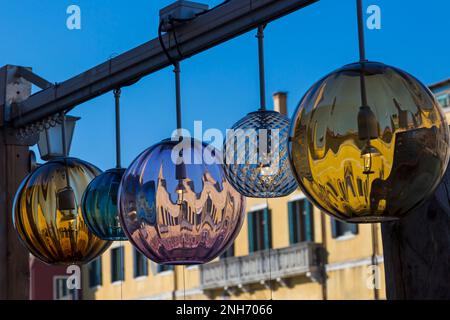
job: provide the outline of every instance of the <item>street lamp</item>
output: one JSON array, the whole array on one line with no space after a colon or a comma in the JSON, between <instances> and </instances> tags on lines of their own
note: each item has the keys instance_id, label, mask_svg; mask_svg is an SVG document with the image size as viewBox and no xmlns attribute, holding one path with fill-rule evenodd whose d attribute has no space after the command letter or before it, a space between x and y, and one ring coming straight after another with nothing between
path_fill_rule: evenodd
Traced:
<instances>
[{"instance_id":1,"label":"street lamp","mask_svg":"<svg viewBox=\"0 0 450 320\"><path fill-rule=\"evenodd\" d=\"M42 131L40 133L38 144L39 152L42 160L47 161L55 158L62 157L69 153L73 136L74 131L76 122L80 119L79 117L69 116L66 115L63 120L58 122L58 120L54 126L48 126ZM66 140L64 145L63 140Z\"/></svg>"}]
</instances>

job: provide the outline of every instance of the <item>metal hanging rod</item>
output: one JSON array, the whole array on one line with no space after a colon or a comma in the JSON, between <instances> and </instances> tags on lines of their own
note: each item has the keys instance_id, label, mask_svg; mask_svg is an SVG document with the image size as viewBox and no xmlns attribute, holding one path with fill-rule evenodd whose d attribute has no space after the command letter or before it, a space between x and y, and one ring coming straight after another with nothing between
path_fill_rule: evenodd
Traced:
<instances>
[{"instance_id":1,"label":"metal hanging rod","mask_svg":"<svg viewBox=\"0 0 450 320\"><path fill-rule=\"evenodd\" d=\"M160 45L158 37L142 45L105 62L70 79L36 93L18 105L19 112L13 114L6 120L12 123L15 128L22 127L56 113L69 110L78 105L117 88L126 86L134 83L143 77L166 67L171 64ZM319 1L320 0L232 0L223 5L177 27L177 33L179 48L182 52L184 57L189 57L211 48L272 21ZM163 40L172 56L176 56L177 50L173 41L169 41L172 34L164 34Z\"/></svg>"},{"instance_id":2,"label":"metal hanging rod","mask_svg":"<svg viewBox=\"0 0 450 320\"><path fill-rule=\"evenodd\" d=\"M257 36L258 40L258 50L259 70L259 74L260 96L260 110L264 111L267 107L266 100L266 92L265 71L265 67L264 44L264 30L266 26L261 24L258 28Z\"/></svg>"},{"instance_id":3,"label":"metal hanging rod","mask_svg":"<svg viewBox=\"0 0 450 320\"><path fill-rule=\"evenodd\" d=\"M116 167L120 169L122 167L121 156L121 137L120 116L120 105L121 89L119 88L120 89L115 89L113 90L115 101L115 127L116 149Z\"/></svg>"},{"instance_id":4,"label":"metal hanging rod","mask_svg":"<svg viewBox=\"0 0 450 320\"><path fill-rule=\"evenodd\" d=\"M358 40L359 48L360 62L366 62L365 41L364 24L364 20L362 4L362 0L356 0L357 11L358 31Z\"/></svg>"},{"instance_id":5,"label":"metal hanging rod","mask_svg":"<svg viewBox=\"0 0 450 320\"><path fill-rule=\"evenodd\" d=\"M177 128L178 130L182 128L181 104L181 83L180 74L181 70L180 67L180 63L178 60L174 65L175 80L176 94L176 120Z\"/></svg>"},{"instance_id":6,"label":"metal hanging rod","mask_svg":"<svg viewBox=\"0 0 450 320\"><path fill-rule=\"evenodd\" d=\"M364 64L367 62L366 57L365 45L364 24L364 20L362 4L362 0L356 0L357 17L358 31L359 59L362 68L361 69L360 82L361 100L362 106L368 106L366 83L364 72Z\"/></svg>"}]
</instances>

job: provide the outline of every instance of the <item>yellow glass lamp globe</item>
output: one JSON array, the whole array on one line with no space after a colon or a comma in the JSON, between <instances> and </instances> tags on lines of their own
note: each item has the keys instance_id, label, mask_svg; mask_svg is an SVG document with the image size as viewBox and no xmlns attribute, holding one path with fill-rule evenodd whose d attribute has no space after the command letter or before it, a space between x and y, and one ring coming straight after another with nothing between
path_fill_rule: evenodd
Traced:
<instances>
[{"instance_id":1,"label":"yellow glass lamp globe","mask_svg":"<svg viewBox=\"0 0 450 320\"><path fill-rule=\"evenodd\" d=\"M81 201L83 193L87 186L101 171L94 166L84 161L74 158L59 158L48 162L38 168L27 176L16 193L13 209L13 223L21 241L35 257L48 264L83 264L92 260L101 254L110 246L111 242L101 240L92 234L85 223L81 211Z\"/></svg>"},{"instance_id":2,"label":"yellow glass lamp globe","mask_svg":"<svg viewBox=\"0 0 450 320\"><path fill-rule=\"evenodd\" d=\"M313 203L325 212L339 219L356 223L389 221L399 219L418 206L433 192L443 176L449 160L449 128L442 110L429 89L408 73L381 63L367 62L347 65L323 78L310 89L301 101L291 124L290 157L292 168L302 190ZM367 106L362 106L361 89L362 75L367 95Z\"/></svg>"}]
</instances>

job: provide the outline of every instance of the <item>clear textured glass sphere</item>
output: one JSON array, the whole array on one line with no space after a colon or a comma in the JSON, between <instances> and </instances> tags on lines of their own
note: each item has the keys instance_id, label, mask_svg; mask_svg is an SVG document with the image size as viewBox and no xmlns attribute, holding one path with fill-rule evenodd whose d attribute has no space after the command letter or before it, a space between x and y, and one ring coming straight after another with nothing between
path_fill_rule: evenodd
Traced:
<instances>
[{"instance_id":1,"label":"clear textured glass sphere","mask_svg":"<svg viewBox=\"0 0 450 320\"><path fill-rule=\"evenodd\" d=\"M127 170L122 180L119 193L120 215L123 229L134 246L150 259L159 264L201 264L212 260L225 251L232 243L240 231L245 215L245 198L236 191L225 179L218 152L213 148L195 140L184 138L182 151L179 143L169 140L165 140L149 148L136 158Z\"/></svg>"},{"instance_id":2,"label":"clear textured glass sphere","mask_svg":"<svg viewBox=\"0 0 450 320\"><path fill-rule=\"evenodd\" d=\"M27 176L17 191L14 202L13 217L14 226L22 242L34 256L49 264L83 264L88 262L100 255L109 247L110 242L101 240L89 231L81 213L81 200L83 193L87 186L101 171L94 166L84 161L73 158L60 158L45 163Z\"/></svg>"},{"instance_id":3,"label":"clear textured glass sphere","mask_svg":"<svg viewBox=\"0 0 450 320\"><path fill-rule=\"evenodd\" d=\"M288 153L288 143L290 122L288 117L278 112L272 111L256 111L249 114L232 126L228 132L224 144L224 170L227 178L231 185L243 195L255 198L272 198L286 196L295 191L298 186L290 168Z\"/></svg>"},{"instance_id":4,"label":"clear textured glass sphere","mask_svg":"<svg viewBox=\"0 0 450 320\"><path fill-rule=\"evenodd\" d=\"M376 222L394 220L400 218L419 205L433 192L443 176L449 159L449 129L442 111L431 92L416 79L404 71L380 63L369 62L362 64L358 63L347 65L323 78L311 88L300 102L292 123L290 149L290 157L294 172L301 188L311 201L324 211L338 218L352 222ZM368 120L361 122L363 128L374 119L373 126L376 136L369 140L361 140L360 121L360 114ZM367 104L373 112L362 111L361 80L365 83L367 95Z\"/></svg>"},{"instance_id":5,"label":"clear textured glass sphere","mask_svg":"<svg viewBox=\"0 0 450 320\"><path fill-rule=\"evenodd\" d=\"M121 227L118 210L118 193L121 179L126 170L117 168L108 170L98 176L89 184L84 193L82 200L82 211L84 219L90 231L98 237L104 240L115 241L121 241L128 240Z\"/></svg>"}]
</instances>

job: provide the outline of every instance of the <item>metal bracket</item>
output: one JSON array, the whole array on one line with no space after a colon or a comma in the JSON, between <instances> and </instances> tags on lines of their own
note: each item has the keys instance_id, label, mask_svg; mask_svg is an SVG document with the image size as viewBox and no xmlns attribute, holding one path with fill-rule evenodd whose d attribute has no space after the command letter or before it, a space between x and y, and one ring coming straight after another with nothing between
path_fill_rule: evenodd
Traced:
<instances>
[{"instance_id":1,"label":"metal bracket","mask_svg":"<svg viewBox=\"0 0 450 320\"><path fill-rule=\"evenodd\" d=\"M279 278L276 279L276 281L279 285L283 287L287 287L289 288L291 287L291 283L290 283L289 279L284 279L279 277Z\"/></svg>"},{"instance_id":2,"label":"metal bracket","mask_svg":"<svg viewBox=\"0 0 450 320\"><path fill-rule=\"evenodd\" d=\"M242 284L240 284L237 286L240 291L244 293L250 293L253 291L250 288L250 286Z\"/></svg>"},{"instance_id":3,"label":"metal bracket","mask_svg":"<svg viewBox=\"0 0 450 320\"><path fill-rule=\"evenodd\" d=\"M312 267L311 270L306 273L306 275L311 281L319 283L319 284L323 284L327 276L324 273L324 272L323 268Z\"/></svg>"},{"instance_id":4,"label":"metal bracket","mask_svg":"<svg viewBox=\"0 0 450 320\"><path fill-rule=\"evenodd\" d=\"M16 71L16 77L18 78L22 78L29 81L30 82L35 85L44 90L49 88L53 86L53 84L36 74L32 72L30 68L21 67L19 66Z\"/></svg>"}]
</instances>

